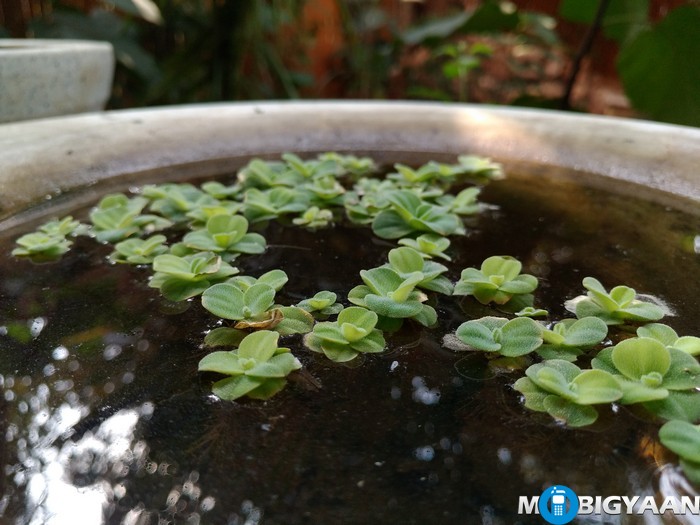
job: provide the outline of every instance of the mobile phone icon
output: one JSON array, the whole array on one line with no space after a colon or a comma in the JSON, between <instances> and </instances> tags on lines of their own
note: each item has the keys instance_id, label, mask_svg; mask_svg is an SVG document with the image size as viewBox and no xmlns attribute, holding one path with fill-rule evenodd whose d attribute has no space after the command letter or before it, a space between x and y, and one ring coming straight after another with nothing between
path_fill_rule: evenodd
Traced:
<instances>
[{"instance_id":1,"label":"mobile phone icon","mask_svg":"<svg viewBox=\"0 0 700 525\"><path fill-rule=\"evenodd\" d=\"M555 516L563 516L565 512L566 500L565 496L565 492L560 490L555 490L553 495L551 499L552 505L552 514Z\"/></svg>"}]
</instances>

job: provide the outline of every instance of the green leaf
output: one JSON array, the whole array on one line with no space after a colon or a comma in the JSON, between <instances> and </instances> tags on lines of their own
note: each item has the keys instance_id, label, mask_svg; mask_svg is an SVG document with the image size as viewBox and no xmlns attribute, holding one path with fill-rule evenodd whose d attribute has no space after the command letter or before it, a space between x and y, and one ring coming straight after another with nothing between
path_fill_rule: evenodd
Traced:
<instances>
[{"instance_id":1,"label":"green leaf","mask_svg":"<svg viewBox=\"0 0 700 525\"><path fill-rule=\"evenodd\" d=\"M700 355L700 338L693 336L684 336L679 338L673 343L673 347L686 353L692 356Z\"/></svg>"},{"instance_id":2,"label":"green leaf","mask_svg":"<svg viewBox=\"0 0 700 525\"><path fill-rule=\"evenodd\" d=\"M519 275L522 268L522 264L514 258L509 256L491 256L484 260L481 266L481 272L488 277L493 276L503 276L503 282L510 281Z\"/></svg>"},{"instance_id":3,"label":"green leaf","mask_svg":"<svg viewBox=\"0 0 700 525\"><path fill-rule=\"evenodd\" d=\"M684 421L675 420L670 421L663 425L659 431L659 437L662 444L670 450L677 454L684 459L696 462L700 462L700 429L694 425Z\"/></svg>"},{"instance_id":4,"label":"green leaf","mask_svg":"<svg viewBox=\"0 0 700 525\"><path fill-rule=\"evenodd\" d=\"M310 332L313 328L314 324L314 320L313 316L301 308L295 307L281 307L279 308L284 318L274 327L274 331L278 332L280 335L303 334Z\"/></svg>"},{"instance_id":5,"label":"green leaf","mask_svg":"<svg viewBox=\"0 0 700 525\"><path fill-rule=\"evenodd\" d=\"M616 379L610 374L601 370L585 370L574 379L572 384L576 386L575 390L577 394L576 403L582 405L589 405L613 402L621 398L623 393Z\"/></svg>"},{"instance_id":6,"label":"green leaf","mask_svg":"<svg viewBox=\"0 0 700 525\"><path fill-rule=\"evenodd\" d=\"M213 314L224 319L237 320L241 320L246 317L243 309L245 305L244 294L240 289L233 285L228 283L219 283L208 288L203 292L201 301L204 308Z\"/></svg>"},{"instance_id":7,"label":"green leaf","mask_svg":"<svg viewBox=\"0 0 700 525\"><path fill-rule=\"evenodd\" d=\"M493 334L491 329L478 320L471 320L460 325L456 331L456 334L459 340L475 349L490 352L498 352L501 348L501 344L495 341Z\"/></svg>"},{"instance_id":8,"label":"green leaf","mask_svg":"<svg viewBox=\"0 0 700 525\"><path fill-rule=\"evenodd\" d=\"M378 318L375 312L359 307L348 307L339 313L337 321L339 325L347 323L351 324L363 329L368 332L372 330L376 325Z\"/></svg>"},{"instance_id":9,"label":"green leaf","mask_svg":"<svg viewBox=\"0 0 700 525\"><path fill-rule=\"evenodd\" d=\"M230 401L237 399L244 396L258 387L265 381L260 378L255 378L244 375L229 377L218 381L213 384L212 389L214 394L223 400Z\"/></svg>"},{"instance_id":10,"label":"green leaf","mask_svg":"<svg viewBox=\"0 0 700 525\"><path fill-rule=\"evenodd\" d=\"M532 352L542 344L542 339L541 335L542 329L539 324L527 317L520 317L508 321L502 328L502 346L500 353L505 356L514 357L525 355Z\"/></svg>"},{"instance_id":11,"label":"green leaf","mask_svg":"<svg viewBox=\"0 0 700 525\"><path fill-rule=\"evenodd\" d=\"M565 338L565 345L575 347L588 347L599 343L607 336L608 328L605 322L598 318L594 317L588 317L582 319L576 320L567 327Z\"/></svg>"},{"instance_id":12,"label":"green leaf","mask_svg":"<svg viewBox=\"0 0 700 525\"><path fill-rule=\"evenodd\" d=\"M375 235L384 239L397 239L411 234L414 230L395 210L383 210L372 220L372 230Z\"/></svg>"},{"instance_id":13,"label":"green leaf","mask_svg":"<svg viewBox=\"0 0 700 525\"><path fill-rule=\"evenodd\" d=\"M250 309L251 313L245 317L252 317L260 314L268 310L273 305L275 296L275 289L268 285L261 283L257 283L246 290L244 294L244 305Z\"/></svg>"},{"instance_id":14,"label":"green leaf","mask_svg":"<svg viewBox=\"0 0 700 525\"><path fill-rule=\"evenodd\" d=\"M167 299L171 301L182 301L192 297L194 297L202 293L208 288L210 283L205 280L193 282L176 278L166 278L159 287L162 295Z\"/></svg>"},{"instance_id":15,"label":"green leaf","mask_svg":"<svg viewBox=\"0 0 700 525\"><path fill-rule=\"evenodd\" d=\"M665 346L672 346L678 339L678 335L672 328L667 325L659 323L648 323L647 325L641 326L637 329L637 335L640 337L645 337L655 339L660 342Z\"/></svg>"},{"instance_id":16,"label":"green leaf","mask_svg":"<svg viewBox=\"0 0 700 525\"><path fill-rule=\"evenodd\" d=\"M686 5L673 10L653 28L641 32L631 41L621 49L618 59L617 68L626 93L634 107L656 120L694 126L700 125L700 106L697 102L700 98L700 70L697 66L696 57L700 56L700 41L697 37L697 31L700 26L700 7Z\"/></svg>"},{"instance_id":17,"label":"green leaf","mask_svg":"<svg viewBox=\"0 0 700 525\"><path fill-rule=\"evenodd\" d=\"M576 428L589 425L593 423L597 420L598 414L596 410L592 407L579 405L556 396L548 396L543 403L546 410L551 416L557 420L565 422L568 426Z\"/></svg>"},{"instance_id":18,"label":"green leaf","mask_svg":"<svg viewBox=\"0 0 700 525\"><path fill-rule=\"evenodd\" d=\"M372 310L381 316L396 318L408 318L419 314L422 310L422 303L415 301L396 302L392 299L373 294L367 294L364 298L368 308Z\"/></svg>"},{"instance_id":19,"label":"green leaf","mask_svg":"<svg viewBox=\"0 0 700 525\"><path fill-rule=\"evenodd\" d=\"M243 358L254 359L259 362L264 362L269 360L277 351L277 346L279 334L276 332L265 330L259 330L248 335L242 340L237 352L239 357Z\"/></svg>"},{"instance_id":20,"label":"green leaf","mask_svg":"<svg viewBox=\"0 0 700 525\"><path fill-rule=\"evenodd\" d=\"M217 327L207 333L204 339L204 345L209 347L224 346L231 346L238 347L243 338L247 335L246 332L228 327Z\"/></svg>"},{"instance_id":21,"label":"green leaf","mask_svg":"<svg viewBox=\"0 0 700 525\"><path fill-rule=\"evenodd\" d=\"M209 354L202 358L198 365L198 371L209 371L216 372L228 375L239 375L245 372L241 366L237 355L233 352L220 351Z\"/></svg>"},{"instance_id":22,"label":"green leaf","mask_svg":"<svg viewBox=\"0 0 700 525\"><path fill-rule=\"evenodd\" d=\"M515 390L523 394L525 398L524 406L529 409L541 412L545 412L544 399L551 395L550 393L540 388L528 377L522 377L517 380L513 386Z\"/></svg>"},{"instance_id":23,"label":"green leaf","mask_svg":"<svg viewBox=\"0 0 700 525\"><path fill-rule=\"evenodd\" d=\"M415 272L421 272L423 269L424 261L419 252L409 247L394 248L390 251L388 257L389 263L393 269L402 274L407 274Z\"/></svg>"},{"instance_id":24,"label":"green leaf","mask_svg":"<svg viewBox=\"0 0 700 525\"><path fill-rule=\"evenodd\" d=\"M283 389L287 382L286 379L275 378L273 379L266 379L256 388L248 392L247 396L252 399L263 400L271 398Z\"/></svg>"},{"instance_id":25,"label":"green leaf","mask_svg":"<svg viewBox=\"0 0 700 525\"><path fill-rule=\"evenodd\" d=\"M662 343L650 338L631 338L622 341L616 345L612 352L612 360L618 371L628 378L637 381L650 374L657 373L663 377L670 368L671 357L669 352Z\"/></svg>"},{"instance_id":26,"label":"green leaf","mask_svg":"<svg viewBox=\"0 0 700 525\"><path fill-rule=\"evenodd\" d=\"M695 423L700 420L700 404L698 401L698 392L678 391L671 391L665 399L645 403L644 407L658 417L669 420L676 419Z\"/></svg>"}]
</instances>

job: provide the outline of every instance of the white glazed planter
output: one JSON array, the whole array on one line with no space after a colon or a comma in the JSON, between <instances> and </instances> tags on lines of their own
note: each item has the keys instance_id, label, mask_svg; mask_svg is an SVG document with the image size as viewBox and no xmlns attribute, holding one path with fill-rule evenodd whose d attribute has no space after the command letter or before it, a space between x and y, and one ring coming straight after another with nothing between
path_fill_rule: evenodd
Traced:
<instances>
[{"instance_id":1,"label":"white glazed planter","mask_svg":"<svg viewBox=\"0 0 700 525\"><path fill-rule=\"evenodd\" d=\"M176 178L204 175L230 169L232 159L254 155L276 156L283 152L360 151L391 160L407 152L486 155L503 162L529 162L594 174L607 185L622 191L646 192L653 200L679 203L678 197L688 197L691 205L700 200L700 129L624 119L536 110L450 104L363 101L359 102L319 102L212 104L99 113L0 125L0 219L12 215L34 201L106 179L156 180L171 174Z\"/></svg>"},{"instance_id":2,"label":"white glazed planter","mask_svg":"<svg viewBox=\"0 0 700 525\"><path fill-rule=\"evenodd\" d=\"M114 59L112 47L109 43L69 40L0 39L0 122L9 122L102 110L110 94L114 68Z\"/></svg>"}]
</instances>

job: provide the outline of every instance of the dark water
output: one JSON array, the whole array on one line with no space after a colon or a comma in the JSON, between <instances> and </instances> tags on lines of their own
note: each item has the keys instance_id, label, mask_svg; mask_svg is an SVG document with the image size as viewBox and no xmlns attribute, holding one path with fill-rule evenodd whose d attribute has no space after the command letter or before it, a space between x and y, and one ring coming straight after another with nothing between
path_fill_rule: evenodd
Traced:
<instances>
[{"instance_id":1,"label":"dark water","mask_svg":"<svg viewBox=\"0 0 700 525\"><path fill-rule=\"evenodd\" d=\"M220 403L209 394L212 377L196 373L203 335L216 321L194 301L183 306L170 304L146 286L147 273L137 268L104 265L109 250L83 238L62 262L38 265L10 258L10 240L0 238L0 421L1 435L0 523L18 523L415 524L484 524L543 523L538 517L518 516L518 497L538 495L551 484L566 484L581 495L653 495L665 481L674 485L677 473L654 444L658 425L631 411L601 409L601 419L591 428L575 431L555 425L548 416L525 411L510 386L522 373L489 368L484 357L456 354L441 347L441 338L466 319L490 313L467 299L440 298L436 304L442 324L430 330L410 325L388 339L390 350L351 367L335 365L305 350L296 336L285 341L306 366L281 394L266 402ZM477 266L489 254L514 255L541 281L536 300L556 319L566 316L562 301L582 293L581 278L591 274L609 287L623 283L666 300L678 314L666 320L682 335L699 335L700 257L692 251L692 238L700 229L700 219L664 207L575 185L514 176L487 188L482 199L498 206L471 222L470 235L453 241L450 279L456 280L462 267ZM272 224L263 232L270 246L266 255L240 260L239 267L252 276L280 267L291 277L277 300L288 305L325 288L345 296L360 280L358 271L382 264L392 244L372 237L368 230L343 225L314 233ZM604 523L638 523L632 518L610 517Z\"/></svg>"}]
</instances>

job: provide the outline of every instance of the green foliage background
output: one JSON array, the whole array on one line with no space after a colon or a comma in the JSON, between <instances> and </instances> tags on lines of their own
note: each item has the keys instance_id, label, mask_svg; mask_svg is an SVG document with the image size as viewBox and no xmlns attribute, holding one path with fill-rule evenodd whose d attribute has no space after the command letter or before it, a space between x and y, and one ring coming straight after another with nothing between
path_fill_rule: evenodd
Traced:
<instances>
[{"instance_id":1,"label":"green foliage background","mask_svg":"<svg viewBox=\"0 0 700 525\"><path fill-rule=\"evenodd\" d=\"M119 64L110 108L229 100L298 98L316 95L324 90L310 72L310 59L306 55L316 37L315 28L304 26L305 0L267 0L258 2L178 0L96 0L88 11L69 8L63 0L46 0L47 14L29 21L25 36L47 38L81 38L111 41ZM335 76L326 82L340 83L342 98L410 98L446 100L468 100L468 79L490 53L489 45L471 45L465 40L476 34L553 48L563 48L551 17L495 0L485 0L473 11L459 10L440 18L425 18L404 29L383 9L380 0L336 0L334 5L340 17L342 49L338 52ZM617 72L634 110L642 117L679 124L700 126L700 67L696 66L700 50L700 3L696 0L672 10L656 24L650 18L650 0L559 0L558 18L587 27L596 26L596 13L602 4L606 7L598 32L619 45ZM429 57L418 71L405 75L403 87L397 88L393 75L402 65L408 51L422 50ZM512 103L568 109L570 92L560 99L522 95ZM0 26L0 38L10 33ZM578 50L566 49L572 57Z\"/></svg>"}]
</instances>

